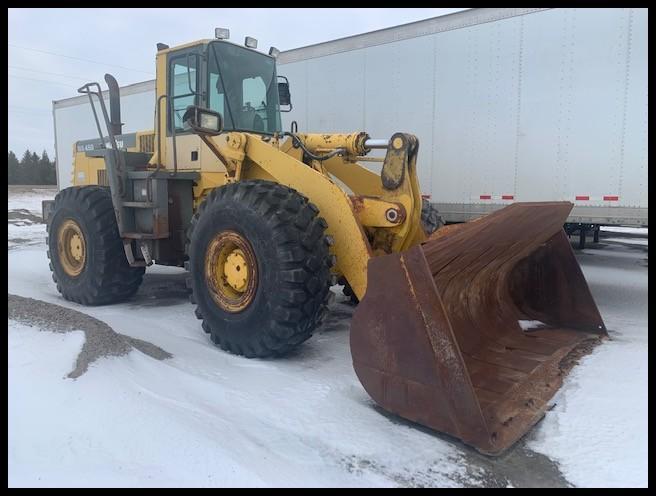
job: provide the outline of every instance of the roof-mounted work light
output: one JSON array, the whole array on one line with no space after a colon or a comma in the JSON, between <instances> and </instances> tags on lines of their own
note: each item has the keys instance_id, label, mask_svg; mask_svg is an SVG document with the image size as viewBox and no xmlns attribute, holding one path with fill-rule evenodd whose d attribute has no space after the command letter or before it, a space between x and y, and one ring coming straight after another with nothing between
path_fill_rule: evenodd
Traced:
<instances>
[{"instance_id":1,"label":"roof-mounted work light","mask_svg":"<svg viewBox=\"0 0 656 496\"><path fill-rule=\"evenodd\" d=\"M229 29L225 28L215 28L215 38L222 40L226 39L226 40L230 38L230 33Z\"/></svg>"}]
</instances>

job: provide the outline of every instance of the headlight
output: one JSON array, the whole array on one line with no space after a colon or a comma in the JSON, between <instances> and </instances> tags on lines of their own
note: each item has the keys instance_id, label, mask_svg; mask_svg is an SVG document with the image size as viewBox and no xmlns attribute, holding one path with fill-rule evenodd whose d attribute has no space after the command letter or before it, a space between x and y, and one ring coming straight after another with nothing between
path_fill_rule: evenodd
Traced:
<instances>
[{"instance_id":1,"label":"headlight","mask_svg":"<svg viewBox=\"0 0 656 496\"><path fill-rule=\"evenodd\" d=\"M217 115L210 114L202 112L200 114L200 127L205 129L209 129L218 131L220 130L219 125L219 119Z\"/></svg>"}]
</instances>

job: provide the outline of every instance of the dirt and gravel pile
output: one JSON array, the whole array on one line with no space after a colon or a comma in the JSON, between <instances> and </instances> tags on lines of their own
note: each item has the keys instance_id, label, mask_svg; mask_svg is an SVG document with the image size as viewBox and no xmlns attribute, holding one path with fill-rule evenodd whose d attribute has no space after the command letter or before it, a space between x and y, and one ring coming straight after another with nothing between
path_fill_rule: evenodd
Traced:
<instances>
[{"instance_id":1,"label":"dirt and gravel pile","mask_svg":"<svg viewBox=\"0 0 656 496\"><path fill-rule=\"evenodd\" d=\"M17 209L13 210L8 210L8 224L21 225L37 223L42 223L42 218L25 209Z\"/></svg>"},{"instance_id":2,"label":"dirt and gravel pile","mask_svg":"<svg viewBox=\"0 0 656 496\"><path fill-rule=\"evenodd\" d=\"M162 360L173 357L173 355L151 343L115 332L112 328L105 323L88 315L75 310L29 298L8 294L8 318L43 330L61 333L75 331L83 331L85 335L85 342L81 351L77 358L75 368L68 374L68 378L77 378L86 372L90 364L102 357L127 355L133 348L158 360Z\"/></svg>"}]
</instances>

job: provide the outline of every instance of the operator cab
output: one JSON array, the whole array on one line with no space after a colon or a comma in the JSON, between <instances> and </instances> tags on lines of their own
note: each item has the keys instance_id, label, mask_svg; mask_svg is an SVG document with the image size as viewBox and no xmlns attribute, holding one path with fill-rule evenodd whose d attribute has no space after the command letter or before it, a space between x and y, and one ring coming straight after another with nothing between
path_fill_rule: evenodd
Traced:
<instances>
[{"instance_id":1,"label":"operator cab","mask_svg":"<svg viewBox=\"0 0 656 496\"><path fill-rule=\"evenodd\" d=\"M204 40L176 48L159 50L158 57L166 57L166 89L158 87L158 98L165 91L168 100L167 136L184 134L187 130L184 125L183 116L188 107L193 105L221 114L224 131L238 131L270 135L281 132L281 107L280 94L287 98L283 105L288 104L289 89L286 82L278 83L274 56L255 51L256 40L247 37L247 46L237 45L224 39ZM270 53L277 54L278 50L272 49Z\"/></svg>"},{"instance_id":2,"label":"operator cab","mask_svg":"<svg viewBox=\"0 0 656 496\"><path fill-rule=\"evenodd\" d=\"M150 165L161 164L167 169L180 170L219 170L223 168L218 158L203 145L201 139L185 121L184 116L191 107L220 115L221 132L236 131L271 136L282 133L281 111L291 111L288 80L276 74L276 58L280 51L272 47L268 55L257 51L257 40L247 37L243 46L228 41L229 30L216 28L216 39L206 39L171 48L163 44L158 44L157 63L156 137L155 153L150 161Z\"/></svg>"}]
</instances>

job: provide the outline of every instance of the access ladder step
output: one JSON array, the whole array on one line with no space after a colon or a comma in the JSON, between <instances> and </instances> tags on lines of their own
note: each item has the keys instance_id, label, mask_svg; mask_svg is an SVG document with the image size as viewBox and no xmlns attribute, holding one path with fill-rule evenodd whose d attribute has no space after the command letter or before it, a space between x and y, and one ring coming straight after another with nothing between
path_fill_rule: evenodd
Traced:
<instances>
[{"instance_id":1,"label":"access ladder step","mask_svg":"<svg viewBox=\"0 0 656 496\"><path fill-rule=\"evenodd\" d=\"M128 208L142 208L146 209L151 208L156 208L157 205L151 202L128 201L127 201L123 202L122 201L122 206Z\"/></svg>"},{"instance_id":2,"label":"access ladder step","mask_svg":"<svg viewBox=\"0 0 656 496\"><path fill-rule=\"evenodd\" d=\"M168 237L168 233L165 235L157 235L150 233L128 232L124 232L121 237L123 238L130 239L144 240L153 239L162 239Z\"/></svg>"}]
</instances>

